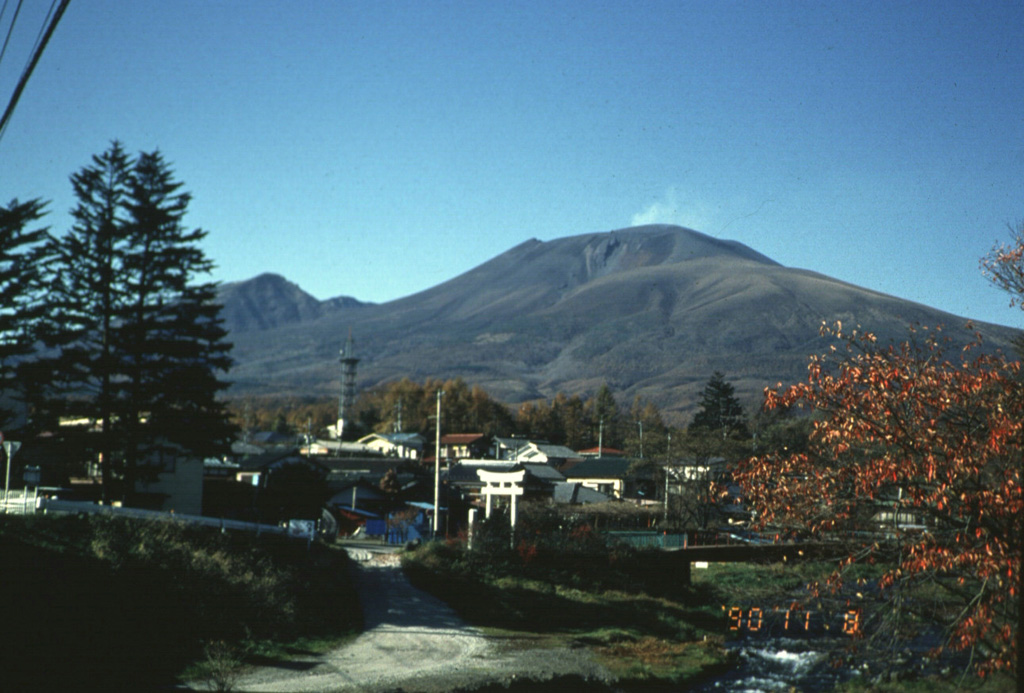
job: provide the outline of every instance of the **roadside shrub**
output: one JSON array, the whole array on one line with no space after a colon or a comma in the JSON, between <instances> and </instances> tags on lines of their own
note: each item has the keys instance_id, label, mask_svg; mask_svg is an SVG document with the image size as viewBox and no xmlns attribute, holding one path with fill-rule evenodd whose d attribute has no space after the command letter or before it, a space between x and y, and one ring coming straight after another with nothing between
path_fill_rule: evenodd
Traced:
<instances>
[{"instance_id":1,"label":"roadside shrub","mask_svg":"<svg viewBox=\"0 0 1024 693\"><path fill-rule=\"evenodd\" d=\"M232 691L245 668L245 649L239 645L221 640L217 640L207 643L204 647L204 664L206 672L206 683L210 690L220 692Z\"/></svg>"},{"instance_id":2,"label":"roadside shrub","mask_svg":"<svg viewBox=\"0 0 1024 693\"><path fill-rule=\"evenodd\" d=\"M93 535L91 546L94 555L109 564L131 584L148 585L146 593L137 595L145 604L144 609L154 618L172 618L189 631L194 629L209 638L235 640L250 634L258 638L290 631L295 619L295 599L290 593L290 577L287 570L278 566L248 537L227 535L174 522L152 521L127 521L119 517L92 517Z\"/></svg>"},{"instance_id":3,"label":"roadside shrub","mask_svg":"<svg viewBox=\"0 0 1024 693\"><path fill-rule=\"evenodd\" d=\"M692 587L680 580L676 556L654 549L639 549L617 542L610 543L585 520L563 516L556 509L524 503L524 509L516 529L514 545L507 514L498 510L475 527L471 549L462 541L430 542L417 552L416 563L429 570L488 580L511 576L531 581L590 591L617 591L629 594L671 598L689 603L699 599Z\"/></svg>"}]
</instances>

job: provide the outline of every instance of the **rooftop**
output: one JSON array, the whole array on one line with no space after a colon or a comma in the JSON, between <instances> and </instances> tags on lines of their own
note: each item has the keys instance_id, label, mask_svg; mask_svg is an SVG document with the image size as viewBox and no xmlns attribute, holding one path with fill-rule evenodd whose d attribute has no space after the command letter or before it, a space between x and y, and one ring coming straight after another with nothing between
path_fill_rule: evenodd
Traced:
<instances>
[{"instance_id":1,"label":"rooftop","mask_svg":"<svg viewBox=\"0 0 1024 693\"><path fill-rule=\"evenodd\" d=\"M624 478L631 464L629 459L617 457L604 457L600 458L589 458L573 466L566 474L566 479L581 478L585 479L596 478Z\"/></svg>"},{"instance_id":2,"label":"rooftop","mask_svg":"<svg viewBox=\"0 0 1024 693\"><path fill-rule=\"evenodd\" d=\"M485 435L481 433L456 433L452 434L442 435L440 443L443 445L467 445L478 441L485 438Z\"/></svg>"}]
</instances>

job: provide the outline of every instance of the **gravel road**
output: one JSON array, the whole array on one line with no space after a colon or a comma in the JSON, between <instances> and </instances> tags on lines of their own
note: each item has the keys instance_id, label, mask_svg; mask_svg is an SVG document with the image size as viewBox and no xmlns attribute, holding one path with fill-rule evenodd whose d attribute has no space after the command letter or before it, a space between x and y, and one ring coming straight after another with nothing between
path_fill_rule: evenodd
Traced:
<instances>
[{"instance_id":1,"label":"gravel road","mask_svg":"<svg viewBox=\"0 0 1024 693\"><path fill-rule=\"evenodd\" d=\"M367 692L441 693L456 690L470 690L490 684L506 685L524 681L547 681L560 676L572 676L595 682L609 683L611 676L584 648L532 649L528 641L510 641L491 638L464 623L445 603L413 587L407 580L394 554L377 554L354 549L350 552L359 563L357 583L364 610L365 631L348 645L319 656L308 656L247 672L236 682L234 690L252 692Z\"/></svg>"}]
</instances>

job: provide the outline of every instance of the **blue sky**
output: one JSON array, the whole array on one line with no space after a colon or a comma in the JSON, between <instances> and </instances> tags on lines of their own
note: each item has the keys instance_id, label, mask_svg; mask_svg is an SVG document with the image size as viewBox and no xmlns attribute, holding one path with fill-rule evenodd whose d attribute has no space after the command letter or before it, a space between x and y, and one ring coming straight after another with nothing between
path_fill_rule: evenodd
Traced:
<instances>
[{"instance_id":1,"label":"blue sky","mask_svg":"<svg viewBox=\"0 0 1024 693\"><path fill-rule=\"evenodd\" d=\"M804 268L973 318L1024 327L1024 316L982 278L977 262L1024 217L1024 4L1017 2L556 2L262 2L73 0L24 94L0 145L0 199L51 199L50 225L63 232L73 203L68 177L118 138L131 152L160 148L194 197L187 222L210 231L205 250L218 266L214 279L228 282L276 271L321 299L343 294L378 303L427 289L534 237L545 240L651 222L675 223L746 244L788 266ZM10 95L49 3L27 0L0 68L0 97Z\"/></svg>"}]
</instances>

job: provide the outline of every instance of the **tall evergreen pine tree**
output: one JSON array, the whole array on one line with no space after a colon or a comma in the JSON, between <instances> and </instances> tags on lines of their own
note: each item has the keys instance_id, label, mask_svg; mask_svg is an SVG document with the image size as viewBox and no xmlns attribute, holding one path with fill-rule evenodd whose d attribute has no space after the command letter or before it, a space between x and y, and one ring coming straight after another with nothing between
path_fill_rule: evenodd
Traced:
<instances>
[{"instance_id":1,"label":"tall evergreen pine tree","mask_svg":"<svg viewBox=\"0 0 1024 693\"><path fill-rule=\"evenodd\" d=\"M588 400L595 437L599 439L602 448L621 448L625 439L621 418L620 409L608 384L604 383L593 398Z\"/></svg>"},{"instance_id":2,"label":"tall evergreen pine tree","mask_svg":"<svg viewBox=\"0 0 1024 693\"><path fill-rule=\"evenodd\" d=\"M50 250L55 260L46 343L58 353L38 369L44 383L40 406L53 419L61 415L80 417L99 429L96 451L101 454L105 499L112 500L115 472L120 472L122 498L133 491L139 461L159 461L164 454L210 455L228 445L231 429L225 409L215 396L227 386L216 374L231 366L214 283L194 284L196 276L208 273L213 267L198 245L206 232L186 229L182 223L190 199L158 151L129 159L118 142L72 178L78 204L73 212L76 223L67 235L54 241Z\"/></svg>"},{"instance_id":3,"label":"tall evergreen pine tree","mask_svg":"<svg viewBox=\"0 0 1024 693\"><path fill-rule=\"evenodd\" d=\"M115 334L123 309L123 268L128 234L123 211L130 181L132 161L116 141L105 153L93 157L91 164L70 177L77 204L71 211L74 222L67 234L50 242L45 253L51 261L47 277L50 288L45 300L46 310L38 332L50 355L40 359L33 369L33 394L37 423L56 427L62 418L84 422L82 426L62 430L72 444L99 456L105 502L113 499L114 460L122 453L115 444L115 410L119 352Z\"/></svg>"},{"instance_id":4,"label":"tall evergreen pine tree","mask_svg":"<svg viewBox=\"0 0 1024 693\"><path fill-rule=\"evenodd\" d=\"M10 432L11 427L22 424L17 414L17 403L25 399L24 380L18 377L18 370L34 350L33 327L39 316L38 291L39 264L36 260L36 253L47 236L45 228L26 229L43 216L45 204L37 199L21 203L15 200L0 209L0 430Z\"/></svg>"},{"instance_id":5,"label":"tall evergreen pine tree","mask_svg":"<svg viewBox=\"0 0 1024 693\"><path fill-rule=\"evenodd\" d=\"M692 432L705 431L725 438L746 439L749 435L742 407L734 393L734 387L726 381L723 374L716 371L705 386L703 391L699 410L694 416L690 428Z\"/></svg>"},{"instance_id":6,"label":"tall evergreen pine tree","mask_svg":"<svg viewBox=\"0 0 1024 693\"><path fill-rule=\"evenodd\" d=\"M124 351L125 391L122 398L126 428L126 481L131 488L138 458L155 459L184 452L202 456L217 454L228 444L232 433L225 407L215 396L228 386L216 376L231 366L214 283L195 283L194 278L211 273L213 264L198 246L207 233L199 229L188 230L183 223L190 199L159 152L140 154L134 166L128 198L129 251L125 257L126 311L121 328Z\"/></svg>"}]
</instances>

